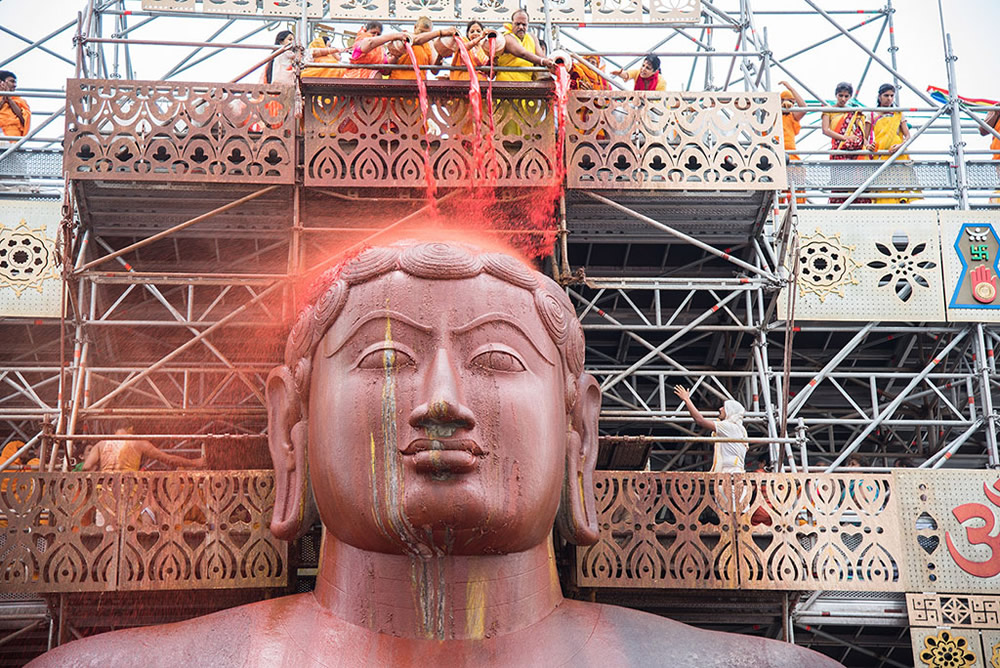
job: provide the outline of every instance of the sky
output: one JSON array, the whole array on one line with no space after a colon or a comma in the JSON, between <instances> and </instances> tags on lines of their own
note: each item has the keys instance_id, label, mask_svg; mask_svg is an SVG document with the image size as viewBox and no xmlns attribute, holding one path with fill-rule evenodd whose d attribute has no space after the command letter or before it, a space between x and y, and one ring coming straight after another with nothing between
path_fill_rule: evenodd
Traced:
<instances>
[{"instance_id":1,"label":"sky","mask_svg":"<svg viewBox=\"0 0 1000 668\"><path fill-rule=\"evenodd\" d=\"M995 32L988 27L1000 25L1000 0L943 0L945 28L953 35L959 93L966 97L1000 99L1000 85L995 70ZM929 85L948 87L937 0L893 0L899 72L922 91ZM766 29L770 50L779 59L837 33L836 29L802 0L751 0L759 35ZM858 84L869 57L842 36L787 62L791 71L815 91L832 99L835 83L844 80ZM85 5L85 0L0 0L0 27L35 40L72 21ZM672 33L668 27L576 28L569 31L598 51L644 51ZM65 79L75 73L72 65L36 49L1 66L16 72L21 89L64 89ZM174 16L156 19L131 33L134 38L203 41L222 25L222 21ZM190 81L229 80L263 57L263 52L232 49L173 78ZM159 79L192 49L179 47L133 46L133 76L138 79ZM690 59L666 58L663 69L669 90L687 89L691 67ZM892 77L876 62L858 92L862 103L874 104L878 85ZM882 9L886 0L817 0L825 10ZM45 44L55 52L73 61L73 26ZM6 61L27 45L4 31L0 36L0 61ZM872 49L883 20L877 19L851 33ZM240 21L216 39L233 40L262 24ZM721 57L713 59L714 86L724 84L731 60ZM59 99L30 100L39 122L48 111L61 107ZM736 37L734 32L715 31L715 49L733 51ZM679 35L659 50L692 51L696 45ZM279 25L248 40L252 43L272 44L275 32L287 26ZM847 28L872 15L839 14L834 17ZM899 101L902 106L925 106L915 94L903 90ZM875 52L889 62L889 35L887 30ZM703 89L706 81L700 64L690 89ZM736 11L736 0L714 0L718 8ZM790 16L764 14L779 9L810 13ZM126 9L141 10L140 0L125 0ZM774 69L772 89L787 75ZM561 45L583 51L579 44L566 38ZM61 134L61 121L53 124L53 136ZM119 75L126 77L123 59L119 59ZM928 144L944 146L941 139L928 138ZM129 16L128 25L135 25L141 19ZM113 52L108 49L109 67L113 67ZM970 139L970 148L984 148L974 141ZM732 79L740 77L738 66Z\"/></svg>"}]
</instances>

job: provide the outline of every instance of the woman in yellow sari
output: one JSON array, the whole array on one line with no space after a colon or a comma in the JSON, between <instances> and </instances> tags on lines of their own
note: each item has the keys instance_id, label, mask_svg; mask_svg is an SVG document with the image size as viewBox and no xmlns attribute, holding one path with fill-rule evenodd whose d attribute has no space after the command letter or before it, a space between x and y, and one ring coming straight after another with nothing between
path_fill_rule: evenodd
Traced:
<instances>
[{"instance_id":1,"label":"woman in yellow sari","mask_svg":"<svg viewBox=\"0 0 1000 668\"><path fill-rule=\"evenodd\" d=\"M873 112L872 117L873 139L877 153L872 158L878 160L887 160L895 150L910 138L909 127L901 111L888 111L886 112ZM878 107L887 108L894 106L896 89L892 84L886 83L879 88ZM904 204L921 198L912 196L911 191L886 191L888 193L898 193L900 196L875 198L875 202L881 204ZM911 166L905 164L901 161L909 161L909 155L900 155L895 162L904 168L895 170L901 178L915 183L915 176Z\"/></svg>"},{"instance_id":2,"label":"woman in yellow sari","mask_svg":"<svg viewBox=\"0 0 1000 668\"><path fill-rule=\"evenodd\" d=\"M871 140L871 122L860 110L848 111L846 107L853 95L853 85L843 81L836 86L836 107L845 108L845 112L826 112L822 114L822 133L831 138L831 150L849 152L831 156L831 160L866 160L874 146ZM847 199L840 197L830 197L830 204L842 204ZM853 201L859 204L872 202L871 198L859 197Z\"/></svg>"}]
</instances>

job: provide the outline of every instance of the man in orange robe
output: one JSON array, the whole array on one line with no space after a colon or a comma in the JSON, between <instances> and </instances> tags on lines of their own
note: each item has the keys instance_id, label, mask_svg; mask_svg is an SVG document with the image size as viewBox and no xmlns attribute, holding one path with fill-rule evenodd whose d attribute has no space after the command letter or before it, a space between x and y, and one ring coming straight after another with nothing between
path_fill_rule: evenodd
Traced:
<instances>
[{"instance_id":1,"label":"man in orange robe","mask_svg":"<svg viewBox=\"0 0 1000 668\"><path fill-rule=\"evenodd\" d=\"M20 137L26 135L30 127L31 112L27 102L19 96L3 95L0 99L0 128L4 135ZM0 70L0 91L7 92L13 92L16 88L17 83L16 76L10 71Z\"/></svg>"}]
</instances>

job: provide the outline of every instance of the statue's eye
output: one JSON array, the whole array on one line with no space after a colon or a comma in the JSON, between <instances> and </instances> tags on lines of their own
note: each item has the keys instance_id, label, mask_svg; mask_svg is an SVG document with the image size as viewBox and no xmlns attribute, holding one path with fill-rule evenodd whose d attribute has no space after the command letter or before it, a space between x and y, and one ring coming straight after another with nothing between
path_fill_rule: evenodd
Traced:
<instances>
[{"instance_id":1,"label":"statue's eye","mask_svg":"<svg viewBox=\"0 0 1000 668\"><path fill-rule=\"evenodd\" d=\"M371 352L364 356L358 363L358 368L365 369L400 369L415 366L415 362L410 355L398 349L386 347Z\"/></svg>"},{"instance_id":2,"label":"statue's eye","mask_svg":"<svg viewBox=\"0 0 1000 668\"><path fill-rule=\"evenodd\" d=\"M526 371L523 364L514 354L500 350L489 350L478 354L472 359L471 364L476 367L487 370L505 372L517 372Z\"/></svg>"}]
</instances>

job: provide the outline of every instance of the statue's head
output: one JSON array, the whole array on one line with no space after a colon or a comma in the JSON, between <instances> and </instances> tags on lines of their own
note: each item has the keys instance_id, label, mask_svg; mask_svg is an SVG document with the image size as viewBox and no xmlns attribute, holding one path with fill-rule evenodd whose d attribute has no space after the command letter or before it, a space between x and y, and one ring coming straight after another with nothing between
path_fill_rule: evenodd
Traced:
<instances>
[{"instance_id":1,"label":"statue's head","mask_svg":"<svg viewBox=\"0 0 1000 668\"><path fill-rule=\"evenodd\" d=\"M302 311L289 337L284 365L271 371L267 385L270 448L277 478L272 533L291 540L309 527L314 499L325 528L340 541L368 551L417 554L492 554L522 551L546 541L554 523L568 541L587 545L598 538L591 476L596 462L600 389L592 376L583 373L584 335L566 294L552 281L511 255L453 242L406 242L368 249L323 275L311 304Z\"/></svg>"}]
</instances>

